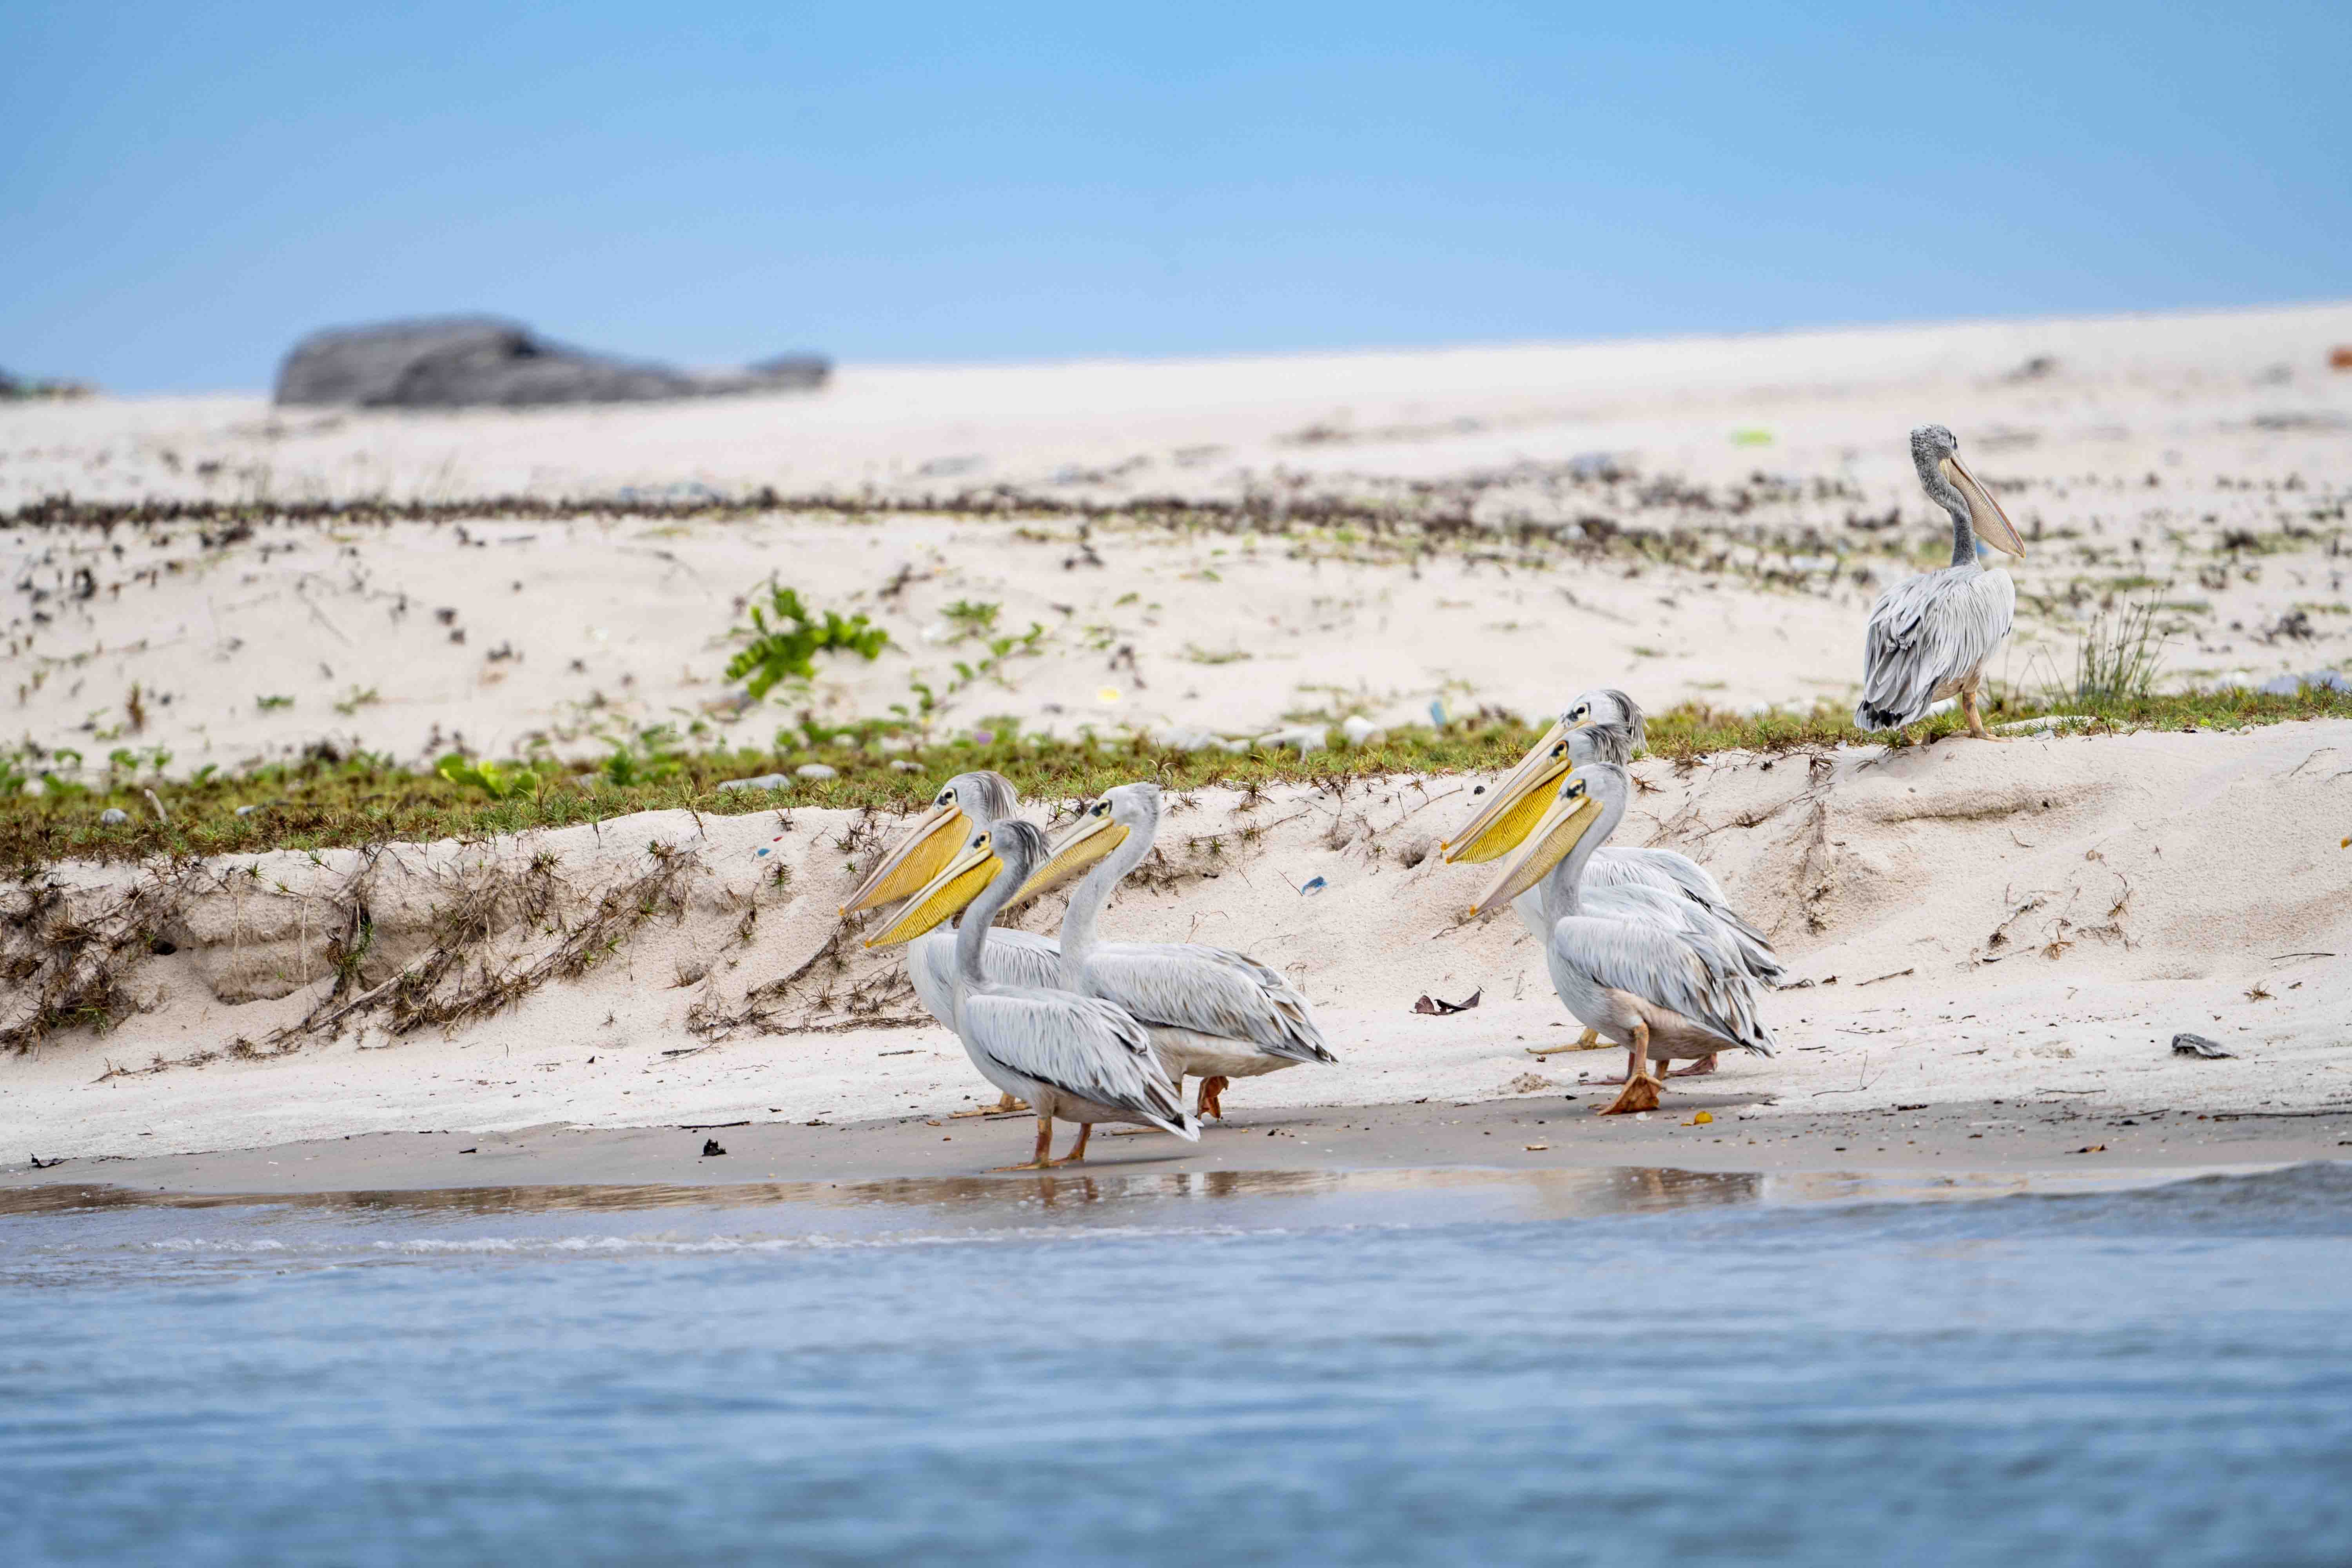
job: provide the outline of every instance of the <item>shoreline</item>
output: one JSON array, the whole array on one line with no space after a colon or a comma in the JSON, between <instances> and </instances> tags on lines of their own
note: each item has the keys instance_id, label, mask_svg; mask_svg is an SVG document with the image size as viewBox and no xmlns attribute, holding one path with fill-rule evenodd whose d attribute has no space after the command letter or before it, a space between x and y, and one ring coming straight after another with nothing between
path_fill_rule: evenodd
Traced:
<instances>
[{"instance_id":1,"label":"shoreline","mask_svg":"<svg viewBox=\"0 0 2352 1568\"><path fill-rule=\"evenodd\" d=\"M362 1133L211 1152L70 1158L36 1169L19 1160L0 1168L0 1214L179 1198L566 1188L684 1192L763 1187L775 1184L928 1182L970 1177L1016 1190L1076 1179L1224 1174L1589 1171L1630 1167L1769 1174L2175 1172L2352 1159L2352 1107L2310 1114L2031 1106L1983 1100L1868 1110L1765 1113L1749 1096L1688 1092L1668 1111L1625 1119L1593 1115L1592 1097L1237 1110L1191 1146L1160 1133L1097 1135L1084 1164L1045 1173L992 1170L1027 1154L1031 1120L1025 1113L963 1119L915 1116L866 1121L583 1129L552 1124L496 1132L414 1131ZM705 1140L716 1140L726 1153L705 1157Z\"/></svg>"}]
</instances>

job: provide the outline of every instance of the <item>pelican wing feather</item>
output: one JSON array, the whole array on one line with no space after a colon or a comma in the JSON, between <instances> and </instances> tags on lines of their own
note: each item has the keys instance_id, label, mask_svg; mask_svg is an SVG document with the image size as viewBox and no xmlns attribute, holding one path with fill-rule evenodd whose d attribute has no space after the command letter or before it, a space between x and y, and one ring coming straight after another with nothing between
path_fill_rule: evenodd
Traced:
<instances>
[{"instance_id":1,"label":"pelican wing feather","mask_svg":"<svg viewBox=\"0 0 2352 1568\"><path fill-rule=\"evenodd\" d=\"M1073 1097L1137 1115L1155 1126L1195 1139L1198 1129L1184 1113L1176 1091L1158 1064L1146 1029L1120 1008L1100 1000L1058 991L982 993L964 999L964 1043L1014 1072Z\"/></svg>"},{"instance_id":2,"label":"pelican wing feather","mask_svg":"<svg viewBox=\"0 0 2352 1568\"><path fill-rule=\"evenodd\" d=\"M2010 631L2013 619L2016 589L2007 573L1964 564L1904 580L1886 591L1874 605L1866 636L1864 692L1855 712L1857 725L1868 730L1898 728L1922 717L1936 700L1949 694L1987 659Z\"/></svg>"},{"instance_id":3,"label":"pelican wing feather","mask_svg":"<svg viewBox=\"0 0 2352 1568\"><path fill-rule=\"evenodd\" d=\"M1183 1028L1226 1039L1248 1041L1269 1055L1325 1063L1336 1062L1314 1021L1307 1001L1284 976L1244 954L1202 944L1114 942L1099 944L1088 957L1087 973L1089 988L1147 1024Z\"/></svg>"},{"instance_id":4,"label":"pelican wing feather","mask_svg":"<svg viewBox=\"0 0 2352 1568\"><path fill-rule=\"evenodd\" d=\"M1713 925L1733 945L1737 964L1759 981L1776 984L1786 973L1768 938L1736 912L1714 878L1687 858L1669 850L1610 847L1596 851L1585 868L1583 886L1590 892L1633 888L1648 888L1677 899L1689 913Z\"/></svg>"},{"instance_id":5,"label":"pelican wing feather","mask_svg":"<svg viewBox=\"0 0 2352 1568\"><path fill-rule=\"evenodd\" d=\"M1624 897L1640 889L1617 889L1612 895L1586 900L1594 912L1566 917L1555 923L1551 938L1553 954L1606 987L1622 991L1678 1014L1758 1054L1772 1055L1774 1041L1756 1014L1754 988L1720 940L1711 942L1663 896L1654 900Z\"/></svg>"},{"instance_id":6,"label":"pelican wing feather","mask_svg":"<svg viewBox=\"0 0 2352 1568\"><path fill-rule=\"evenodd\" d=\"M982 973L992 984L1036 990L1052 989L1058 985L1059 949L1055 939L1032 932L993 928L982 951ZM956 938L953 929L940 929L917 939L908 950L908 974L922 1007L943 1026L953 1030L953 989Z\"/></svg>"}]
</instances>

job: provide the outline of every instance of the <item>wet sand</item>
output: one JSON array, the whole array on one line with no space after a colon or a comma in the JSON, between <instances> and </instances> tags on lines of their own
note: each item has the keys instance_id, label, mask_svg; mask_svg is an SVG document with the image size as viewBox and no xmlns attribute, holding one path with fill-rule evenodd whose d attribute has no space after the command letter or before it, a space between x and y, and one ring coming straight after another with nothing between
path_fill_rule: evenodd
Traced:
<instances>
[{"instance_id":1,"label":"wet sand","mask_svg":"<svg viewBox=\"0 0 2352 1568\"><path fill-rule=\"evenodd\" d=\"M1045 1174L991 1171L1028 1155L1034 1121L1028 1116L583 1130L552 1125L488 1133L423 1131L375 1133L210 1153L70 1159L36 1170L19 1158L0 1170L0 1212L55 1206L75 1195L277 1194L522 1187L709 1188L755 1184L987 1177L995 1183L1195 1173L1589 1169L1630 1166L1775 1173L2164 1171L2352 1159L2352 1106L2320 1115L2200 1114L2155 1106L2091 1111L2063 1104L1986 1101L1847 1112L1752 1115L1738 1093L1677 1092L1674 1110L1621 1119L1595 1116L1601 1092L1458 1104L1444 1102L1237 1111L1191 1145L1160 1133L1098 1133L1084 1165ZM1066 1150L1074 1132L1063 1128L1055 1149ZM715 1139L724 1154L701 1152Z\"/></svg>"}]
</instances>

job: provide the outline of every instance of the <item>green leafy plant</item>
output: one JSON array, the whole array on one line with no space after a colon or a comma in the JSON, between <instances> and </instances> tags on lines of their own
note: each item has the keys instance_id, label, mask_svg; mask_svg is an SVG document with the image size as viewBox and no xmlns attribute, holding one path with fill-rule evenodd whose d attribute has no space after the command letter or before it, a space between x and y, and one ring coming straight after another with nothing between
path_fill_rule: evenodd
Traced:
<instances>
[{"instance_id":1,"label":"green leafy plant","mask_svg":"<svg viewBox=\"0 0 2352 1568\"><path fill-rule=\"evenodd\" d=\"M258 710L265 711L290 708L294 703L294 698L288 695L262 695L256 698Z\"/></svg>"},{"instance_id":2,"label":"green leafy plant","mask_svg":"<svg viewBox=\"0 0 2352 1568\"><path fill-rule=\"evenodd\" d=\"M960 600L944 607L942 613L956 629L956 641L973 636L983 636L992 630L1003 608L1000 603Z\"/></svg>"},{"instance_id":3,"label":"green leafy plant","mask_svg":"<svg viewBox=\"0 0 2352 1568\"><path fill-rule=\"evenodd\" d=\"M381 700L376 689L372 687L363 689L353 685L344 697L333 704L336 711L346 717L353 716L362 707L377 704Z\"/></svg>"},{"instance_id":4,"label":"green leafy plant","mask_svg":"<svg viewBox=\"0 0 2352 1568\"><path fill-rule=\"evenodd\" d=\"M503 767L490 761L472 762L454 752L439 759L435 771L443 778L456 784L477 787L493 800L504 801L536 793L540 786L539 773L528 767Z\"/></svg>"},{"instance_id":5,"label":"green leafy plant","mask_svg":"<svg viewBox=\"0 0 2352 1568\"><path fill-rule=\"evenodd\" d=\"M613 742L614 748L598 768L605 783L617 789L633 789L674 777L683 765L682 745L673 726L663 724L645 727L633 736Z\"/></svg>"},{"instance_id":6,"label":"green leafy plant","mask_svg":"<svg viewBox=\"0 0 2352 1568\"><path fill-rule=\"evenodd\" d=\"M735 628L733 635L750 639L730 659L726 671L728 679L746 679L749 697L757 701L781 681L813 678L815 655L824 651L852 652L871 662L889 644L888 635L862 614L845 617L831 610L820 617L804 605L796 591L769 580L770 604L750 607L750 626Z\"/></svg>"}]
</instances>

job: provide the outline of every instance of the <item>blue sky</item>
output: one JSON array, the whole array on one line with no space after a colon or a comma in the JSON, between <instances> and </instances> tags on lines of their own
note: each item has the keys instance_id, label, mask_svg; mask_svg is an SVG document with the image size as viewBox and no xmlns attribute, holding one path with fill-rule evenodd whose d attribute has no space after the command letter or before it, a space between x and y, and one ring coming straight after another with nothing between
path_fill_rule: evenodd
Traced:
<instances>
[{"instance_id":1,"label":"blue sky","mask_svg":"<svg viewBox=\"0 0 2352 1568\"><path fill-rule=\"evenodd\" d=\"M2352 296L2352 5L2018 6L1492 5L857 6L423 4L383 12L306 4L16 4L0 15L0 365L134 391L264 386L289 342L315 326L458 309L504 311L578 343L698 363L813 346L848 359L910 361L1179 354L1763 330L1851 322L2236 304Z\"/></svg>"}]
</instances>

